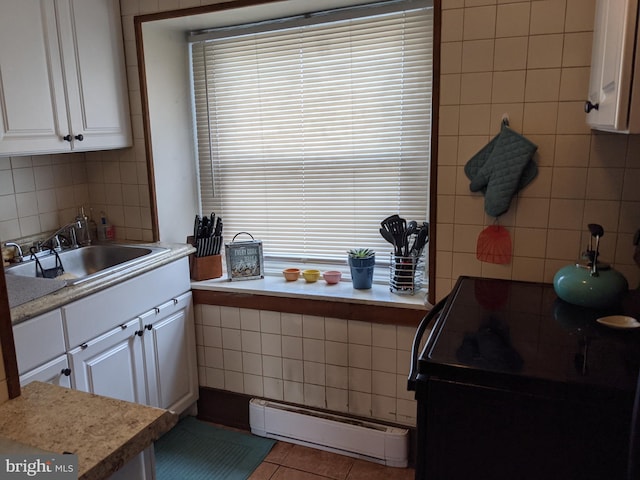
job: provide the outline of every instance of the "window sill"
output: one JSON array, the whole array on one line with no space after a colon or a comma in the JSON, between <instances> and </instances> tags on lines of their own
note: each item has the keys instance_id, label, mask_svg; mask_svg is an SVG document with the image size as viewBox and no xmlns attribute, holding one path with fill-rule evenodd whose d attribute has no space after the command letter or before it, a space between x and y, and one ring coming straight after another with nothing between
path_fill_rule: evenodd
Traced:
<instances>
[{"instance_id":1,"label":"window sill","mask_svg":"<svg viewBox=\"0 0 640 480\"><path fill-rule=\"evenodd\" d=\"M266 276L262 279L230 282L225 277L191 283L195 303L260 309L292 313L308 314L367 321L415 326L430 308L425 302L427 291L423 289L414 295L397 295L390 292L388 285L375 285L369 290L355 290L350 282L340 282L335 285L328 285L323 280L313 283L308 283L301 279L293 282L286 282L281 276Z\"/></svg>"}]
</instances>

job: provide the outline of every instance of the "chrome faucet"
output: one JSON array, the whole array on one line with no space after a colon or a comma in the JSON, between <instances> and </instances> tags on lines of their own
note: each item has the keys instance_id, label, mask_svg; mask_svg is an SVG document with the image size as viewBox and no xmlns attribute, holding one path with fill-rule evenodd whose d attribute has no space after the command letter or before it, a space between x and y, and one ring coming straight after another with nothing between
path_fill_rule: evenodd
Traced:
<instances>
[{"instance_id":1,"label":"chrome faucet","mask_svg":"<svg viewBox=\"0 0 640 480\"><path fill-rule=\"evenodd\" d=\"M23 252L19 244L12 242L6 242L4 247L14 247L18 255L14 255L13 261L18 262L22 262L23 260Z\"/></svg>"},{"instance_id":2,"label":"chrome faucet","mask_svg":"<svg viewBox=\"0 0 640 480\"><path fill-rule=\"evenodd\" d=\"M47 247L48 243L50 248L58 251L62 250L62 245L60 241L60 237L66 230L69 236L68 240L71 242L70 248L78 248L79 246L76 235L76 228L80 228L79 221L73 221L61 227L48 237L42 241L38 241L35 245L37 251L42 251L42 247Z\"/></svg>"}]
</instances>

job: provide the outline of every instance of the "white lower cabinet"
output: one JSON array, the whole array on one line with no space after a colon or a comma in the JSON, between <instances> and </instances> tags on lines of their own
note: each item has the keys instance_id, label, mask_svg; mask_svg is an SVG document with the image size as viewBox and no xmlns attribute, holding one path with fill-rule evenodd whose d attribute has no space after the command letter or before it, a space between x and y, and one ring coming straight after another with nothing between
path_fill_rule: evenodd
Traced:
<instances>
[{"instance_id":1,"label":"white lower cabinet","mask_svg":"<svg viewBox=\"0 0 640 480\"><path fill-rule=\"evenodd\" d=\"M71 371L69 367L68 358L66 354L63 354L56 358L19 376L20 385L23 386L33 381L39 381L49 383L67 388L71 388Z\"/></svg>"},{"instance_id":2,"label":"white lower cabinet","mask_svg":"<svg viewBox=\"0 0 640 480\"><path fill-rule=\"evenodd\" d=\"M112 475L109 478L109 480L155 480L155 459L153 445L152 445L140 453Z\"/></svg>"},{"instance_id":3,"label":"white lower cabinet","mask_svg":"<svg viewBox=\"0 0 640 480\"><path fill-rule=\"evenodd\" d=\"M108 332L73 349L69 353L75 388L79 390L132 402L143 404L147 403L145 382L143 353L139 327L141 322L136 318Z\"/></svg>"},{"instance_id":4,"label":"white lower cabinet","mask_svg":"<svg viewBox=\"0 0 640 480\"><path fill-rule=\"evenodd\" d=\"M178 412L182 412L192 405L197 398L198 392L197 368L196 363L194 323L190 291L140 316L142 324L145 364L149 398L149 405L167 409Z\"/></svg>"},{"instance_id":5,"label":"white lower cabinet","mask_svg":"<svg viewBox=\"0 0 640 480\"><path fill-rule=\"evenodd\" d=\"M52 383L66 387L71 385L70 374L65 345L61 310L57 309L38 316L28 321L16 325L13 330L20 384L25 385L35 380Z\"/></svg>"},{"instance_id":6,"label":"white lower cabinet","mask_svg":"<svg viewBox=\"0 0 640 480\"><path fill-rule=\"evenodd\" d=\"M183 413L195 404L198 398L198 388L194 323L188 261L186 257L156 269L14 326L14 334L21 386L37 379L88 392ZM155 478L154 454L152 445L133 459L111 477L112 479L151 480Z\"/></svg>"}]
</instances>

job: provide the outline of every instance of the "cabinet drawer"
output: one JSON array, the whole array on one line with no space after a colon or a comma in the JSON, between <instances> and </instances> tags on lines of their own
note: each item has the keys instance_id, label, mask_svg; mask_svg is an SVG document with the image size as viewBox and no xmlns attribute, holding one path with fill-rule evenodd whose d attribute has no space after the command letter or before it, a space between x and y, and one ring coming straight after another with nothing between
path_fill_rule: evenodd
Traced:
<instances>
[{"instance_id":1,"label":"cabinet drawer","mask_svg":"<svg viewBox=\"0 0 640 480\"><path fill-rule=\"evenodd\" d=\"M71 372L69 368L68 359L66 353L53 360L39 367L20 375L20 385L24 386L33 381L39 381L49 383L67 388L71 388L71 383L70 376Z\"/></svg>"},{"instance_id":2,"label":"cabinet drawer","mask_svg":"<svg viewBox=\"0 0 640 480\"><path fill-rule=\"evenodd\" d=\"M190 282L188 260L185 256L181 259L153 270L63 307L68 345L70 349L91 339L165 302L167 298L174 298L185 292L190 290Z\"/></svg>"},{"instance_id":3,"label":"cabinet drawer","mask_svg":"<svg viewBox=\"0 0 640 480\"><path fill-rule=\"evenodd\" d=\"M20 375L65 353L65 346L61 310L55 310L18 324L13 329L18 369Z\"/></svg>"}]
</instances>

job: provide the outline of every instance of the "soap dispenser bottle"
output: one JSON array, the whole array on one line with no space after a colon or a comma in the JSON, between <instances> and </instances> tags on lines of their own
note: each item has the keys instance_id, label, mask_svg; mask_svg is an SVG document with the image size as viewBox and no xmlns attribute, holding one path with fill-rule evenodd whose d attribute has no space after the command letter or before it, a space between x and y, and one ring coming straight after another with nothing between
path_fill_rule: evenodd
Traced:
<instances>
[{"instance_id":1,"label":"soap dispenser bottle","mask_svg":"<svg viewBox=\"0 0 640 480\"><path fill-rule=\"evenodd\" d=\"M98 236L99 240L104 241L111 241L115 239L115 227L108 223L105 213L102 210L100 214L101 216L101 223L98 229Z\"/></svg>"},{"instance_id":2,"label":"soap dispenser bottle","mask_svg":"<svg viewBox=\"0 0 640 480\"><path fill-rule=\"evenodd\" d=\"M85 213L83 205L78 209L78 213L75 219L76 224L75 228L76 232L76 239L78 246L86 246L91 244L91 240L90 235L88 218Z\"/></svg>"},{"instance_id":3,"label":"soap dispenser bottle","mask_svg":"<svg viewBox=\"0 0 640 480\"><path fill-rule=\"evenodd\" d=\"M89 234L89 235L91 242L96 242L98 239L98 228L96 223L94 220L93 208L90 208L90 214L88 222Z\"/></svg>"}]
</instances>

